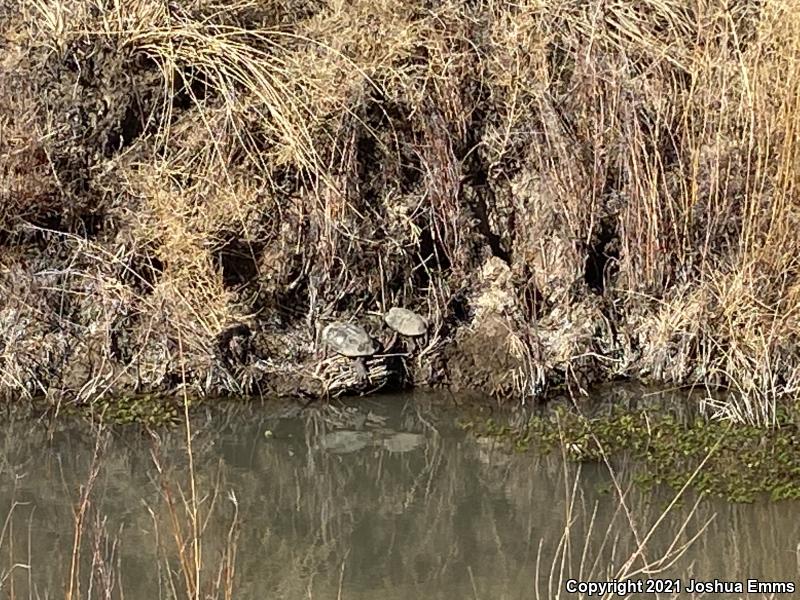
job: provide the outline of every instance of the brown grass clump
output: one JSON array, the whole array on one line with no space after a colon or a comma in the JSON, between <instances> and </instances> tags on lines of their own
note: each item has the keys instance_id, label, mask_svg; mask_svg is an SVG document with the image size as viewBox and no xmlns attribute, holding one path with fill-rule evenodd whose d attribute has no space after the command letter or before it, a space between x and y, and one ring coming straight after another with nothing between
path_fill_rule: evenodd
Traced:
<instances>
[{"instance_id":1,"label":"brown grass clump","mask_svg":"<svg viewBox=\"0 0 800 600\"><path fill-rule=\"evenodd\" d=\"M416 367L426 381L489 387L505 395L538 395L559 380L577 389L609 376L634 376L680 384L707 384L735 389L747 407L738 417L771 423L777 401L797 396L796 320L798 236L798 7L793 0L739 3L734 6L654 0L638 4L540 1L506 4L339 2L91 2L80 0L5 0L0 71L0 192L2 388L9 394L80 390L85 399L116 389L174 389L182 367L200 393L276 390L285 372L310 373L318 357L315 339L321 323L402 303L434 317L435 336ZM486 262L492 257L509 268L503 293L514 299L484 311ZM501 347L496 374L477 379L458 365L483 366L480 354L458 361L484 338ZM88 364L74 368L78 351Z\"/></svg>"}]
</instances>

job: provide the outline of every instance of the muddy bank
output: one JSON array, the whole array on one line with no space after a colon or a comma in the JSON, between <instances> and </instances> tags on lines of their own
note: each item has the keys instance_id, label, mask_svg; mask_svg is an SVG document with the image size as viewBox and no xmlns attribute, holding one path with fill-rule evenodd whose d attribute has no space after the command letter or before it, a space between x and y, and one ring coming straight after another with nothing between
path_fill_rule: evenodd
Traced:
<instances>
[{"instance_id":1,"label":"muddy bank","mask_svg":"<svg viewBox=\"0 0 800 600\"><path fill-rule=\"evenodd\" d=\"M747 399L746 421L774 422L775 402L795 400L800 381L797 341L800 289L796 159L798 153L794 13L781 4L743 3L729 11L650 4L634 11L573 1L508 5L290 2L230 6L151 0L101 10L93 3L63 0L48 8L28 0L4 0L0 15L0 394L11 399L42 395L88 402L106 395L133 392L173 393L183 387L198 395L286 393L315 396L349 387L351 364L328 358L318 341L321 327L334 320L356 320L385 342L379 313L401 305L428 317L429 337L410 355L373 359L371 388L442 386L485 391L499 398L530 402L559 387L580 394L589 384L617 378L732 388ZM383 347L383 354L403 354L404 348Z\"/></svg>"}]
</instances>

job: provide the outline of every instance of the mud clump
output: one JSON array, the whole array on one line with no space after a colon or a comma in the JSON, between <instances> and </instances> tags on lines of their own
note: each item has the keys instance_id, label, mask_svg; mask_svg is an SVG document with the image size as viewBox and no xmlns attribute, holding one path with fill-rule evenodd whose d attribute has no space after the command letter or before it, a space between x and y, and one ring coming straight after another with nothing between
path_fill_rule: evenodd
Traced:
<instances>
[{"instance_id":1,"label":"mud clump","mask_svg":"<svg viewBox=\"0 0 800 600\"><path fill-rule=\"evenodd\" d=\"M515 326L514 320L520 321L521 317L512 285L510 267L498 257L492 257L483 264L476 290L468 302L475 315L468 324L458 329L454 337L454 342L447 350L447 362L451 385L457 390L486 390L496 395L509 395L514 388L513 375L525 368L524 357L514 353L514 346L519 327Z\"/></svg>"}]
</instances>

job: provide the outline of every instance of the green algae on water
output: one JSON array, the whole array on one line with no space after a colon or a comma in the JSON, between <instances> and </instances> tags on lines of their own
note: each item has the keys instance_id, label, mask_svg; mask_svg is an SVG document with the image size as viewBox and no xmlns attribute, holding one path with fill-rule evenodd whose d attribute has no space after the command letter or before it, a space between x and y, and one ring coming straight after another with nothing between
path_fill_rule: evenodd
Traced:
<instances>
[{"instance_id":1,"label":"green algae on water","mask_svg":"<svg viewBox=\"0 0 800 600\"><path fill-rule=\"evenodd\" d=\"M645 486L666 484L678 489L691 480L691 486L700 492L738 502L751 502L764 493L774 500L800 498L800 434L794 419L787 413L781 415L779 426L770 430L759 427L708 420L699 416L689 419L667 414L655 415L647 411L628 412L617 408L604 416L590 417L562 407L545 416L536 416L520 427L498 424L490 419L482 423L472 422L463 426L478 435L504 440L512 450L523 451L534 448L544 452L562 448L569 459L581 462L599 461L618 455L632 456L640 465L635 480Z\"/></svg>"},{"instance_id":2,"label":"green algae on water","mask_svg":"<svg viewBox=\"0 0 800 600\"><path fill-rule=\"evenodd\" d=\"M90 403L77 405L65 405L62 409L65 413L70 414L108 425L138 425L152 427L172 426L180 422L183 414L182 401L174 397L151 394L142 394L138 395L126 395L99 398Z\"/></svg>"}]
</instances>

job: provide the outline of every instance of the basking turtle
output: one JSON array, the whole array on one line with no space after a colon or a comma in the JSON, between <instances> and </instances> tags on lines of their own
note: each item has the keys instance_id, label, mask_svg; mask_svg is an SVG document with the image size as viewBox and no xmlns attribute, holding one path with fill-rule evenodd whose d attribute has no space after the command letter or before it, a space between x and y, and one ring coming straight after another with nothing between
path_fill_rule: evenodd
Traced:
<instances>
[{"instance_id":1,"label":"basking turtle","mask_svg":"<svg viewBox=\"0 0 800 600\"><path fill-rule=\"evenodd\" d=\"M356 373L362 382L368 379L368 373L364 359L375 354L378 349L377 344L363 327L351 323L335 322L326 326L322 333L322 340L327 346L342 356L354 359Z\"/></svg>"},{"instance_id":2,"label":"basking turtle","mask_svg":"<svg viewBox=\"0 0 800 600\"><path fill-rule=\"evenodd\" d=\"M398 333L405 336L412 337L416 337L423 336L427 332L428 326L427 320L419 314L404 308L394 307L385 313L384 318L385 324Z\"/></svg>"},{"instance_id":3,"label":"basking turtle","mask_svg":"<svg viewBox=\"0 0 800 600\"><path fill-rule=\"evenodd\" d=\"M393 346L398 334L408 337L414 338L418 338L425 335L428 329L428 324L426 319L420 315L407 309L398 307L393 307L384 314L384 321L388 327L396 332L389 347ZM417 349L416 339L411 342L410 352Z\"/></svg>"}]
</instances>

